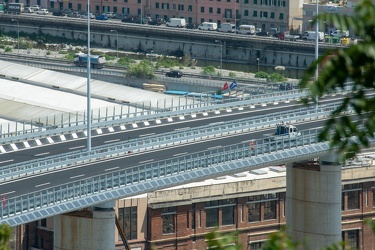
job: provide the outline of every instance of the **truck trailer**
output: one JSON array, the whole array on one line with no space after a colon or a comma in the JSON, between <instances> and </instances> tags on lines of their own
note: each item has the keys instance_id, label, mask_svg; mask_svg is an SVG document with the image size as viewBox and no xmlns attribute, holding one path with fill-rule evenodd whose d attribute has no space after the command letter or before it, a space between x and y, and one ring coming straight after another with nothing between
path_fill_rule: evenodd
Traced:
<instances>
[{"instance_id":1,"label":"truck trailer","mask_svg":"<svg viewBox=\"0 0 375 250\"><path fill-rule=\"evenodd\" d=\"M18 14L20 14L24 12L24 4L22 3L7 3L6 7L6 11L9 13Z\"/></svg>"},{"instance_id":2,"label":"truck trailer","mask_svg":"<svg viewBox=\"0 0 375 250\"><path fill-rule=\"evenodd\" d=\"M297 140L301 135L301 133L295 126L287 124L281 123L282 124L277 124L276 128L276 132L274 133L267 134L263 134L264 139L270 141L290 140Z\"/></svg>"},{"instance_id":3,"label":"truck trailer","mask_svg":"<svg viewBox=\"0 0 375 250\"><path fill-rule=\"evenodd\" d=\"M92 68L96 68L99 69L103 68L105 65L106 61L105 57L97 55L90 55L90 64ZM87 67L87 61L88 57L87 54L80 53L76 53L78 54L75 54L74 61L75 65L79 67Z\"/></svg>"}]
</instances>

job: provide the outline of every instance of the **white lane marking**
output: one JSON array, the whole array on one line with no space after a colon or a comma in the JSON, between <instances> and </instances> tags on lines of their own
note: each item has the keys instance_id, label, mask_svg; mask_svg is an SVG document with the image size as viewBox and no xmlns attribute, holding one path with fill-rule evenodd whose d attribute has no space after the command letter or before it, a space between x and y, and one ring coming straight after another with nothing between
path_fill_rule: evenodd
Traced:
<instances>
[{"instance_id":1,"label":"white lane marking","mask_svg":"<svg viewBox=\"0 0 375 250\"><path fill-rule=\"evenodd\" d=\"M151 135L154 135L156 133L151 133L147 134L139 135L139 137L143 137Z\"/></svg>"},{"instance_id":2,"label":"white lane marking","mask_svg":"<svg viewBox=\"0 0 375 250\"><path fill-rule=\"evenodd\" d=\"M49 185L51 183L49 182L41 184L34 186L36 187L40 187L45 185Z\"/></svg>"},{"instance_id":3,"label":"white lane marking","mask_svg":"<svg viewBox=\"0 0 375 250\"><path fill-rule=\"evenodd\" d=\"M120 128L121 130L125 130L127 128L123 125L121 125Z\"/></svg>"},{"instance_id":4,"label":"white lane marking","mask_svg":"<svg viewBox=\"0 0 375 250\"><path fill-rule=\"evenodd\" d=\"M51 137L47 137L48 142L50 143L54 143L53 139Z\"/></svg>"},{"instance_id":5,"label":"white lane marking","mask_svg":"<svg viewBox=\"0 0 375 250\"><path fill-rule=\"evenodd\" d=\"M265 107L268 105L265 103L264 103L260 106Z\"/></svg>"},{"instance_id":6,"label":"white lane marking","mask_svg":"<svg viewBox=\"0 0 375 250\"><path fill-rule=\"evenodd\" d=\"M145 126L149 126L150 125L148 121L145 121L144 124Z\"/></svg>"},{"instance_id":7,"label":"white lane marking","mask_svg":"<svg viewBox=\"0 0 375 250\"><path fill-rule=\"evenodd\" d=\"M102 129L96 129L96 130L98 134L102 134L102 132L103 134Z\"/></svg>"},{"instance_id":8,"label":"white lane marking","mask_svg":"<svg viewBox=\"0 0 375 250\"><path fill-rule=\"evenodd\" d=\"M174 130L176 131L180 131L183 130L181 131L186 130L190 129L190 127L184 127L182 128L178 128Z\"/></svg>"},{"instance_id":9,"label":"white lane marking","mask_svg":"<svg viewBox=\"0 0 375 250\"><path fill-rule=\"evenodd\" d=\"M6 152L4 148L2 147L4 146L0 146L0 150L3 154L4 153Z\"/></svg>"},{"instance_id":10,"label":"white lane marking","mask_svg":"<svg viewBox=\"0 0 375 250\"><path fill-rule=\"evenodd\" d=\"M0 194L1 196L14 193L17 191L11 191L9 192L8 192Z\"/></svg>"},{"instance_id":11,"label":"white lane marking","mask_svg":"<svg viewBox=\"0 0 375 250\"><path fill-rule=\"evenodd\" d=\"M133 128L138 128L138 125L135 123L132 124Z\"/></svg>"},{"instance_id":12,"label":"white lane marking","mask_svg":"<svg viewBox=\"0 0 375 250\"><path fill-rule=\"evenodd\" d=\"M173 120L170 116L167 120L169 121L167 122L173 122Z\"/></svg>"},{"instance_id":13,"label":"white lane marking","mask_svg":"<svg viewBox=\"0 0 375 250\"><path fill-rule=\"evenodd\" d=\"M110 127L108 128L109 132L114 132L114 128L112 127Z\"/></svg>"},{"instance_id":14,"label":"white lane marking","mask_svg":"<svg viewBox=\"0 0 375 250\"><path fill-rule=\"evenodd\" d=\"M225 110L228 112L232 112L232 110L230 109Z\"/></svg>"},{"instance_id":15,"label":"white lane marking","mask_svg":"<svg viewBox=\"0 0 375 250\"><path fill-rule=\"evenodd\" d=\"M17 146L13 143L11 144L10 145L14 151L17 151L18 150Z\"/></svg>"},{"instance_id":16,"label":"white lane marking","mask_svg":"<svg viewBox=\"0 0 375 250\"><path fill-rule=\"evenodd\" d=\"M50 154L50 152L46 152L44 153L36 154L33 156L41 156L45 155Z\"/></svg>"},{"instance_id":17,"label":"white lane marking","mask_svg":"<svg viewBox=\"0 0 375 250\"><path fill-rule=\"evenodd\" d=\"M181 120L185 120L185 117L184 116L180 116L179 119Z\"/></svg>"},{"instance_id":18,"label":"white lane marking","mask_svg":"<svg viewBox=\"0 0 375 250\"><path fill-rule=\"evenodd\" d=\"M110 168L103 170L105 171L109 171L114 170L120 168L118 167L112 167L114 168Z\"/></svg>"},{"instance_id":19,"label":"white lane marking","mask_svg":"<svg viewBox=\"0 0 375 250\"><path fill-rule=\"evenodd\" d=\"M252 109L256 107L253 105L251 105L250 108L252 108Z\"/></svg>"},{"instance_id":20,"label":"white lane marking","mask_svg":"<svg viewBox=\"0 0 375 250\"><path fill-rule=\"evenodd\" d=\"M41 146L42 144L40 140L38 139L35 140L38 146Z\"/></svg>"},{"instance_id":21,"label":"white lane marking","mask_svg":"<svg viewBox=\"0 0 375 250\"><path fill-rule=\"evenodd\" d=\"M286 100L285 103L290 103L290 100Z\"/></svg>"},{"instance_id":22,"label":"white lane marking","mask_svg":"<svg viewBox=\"0 0 375 250\"><path fill-rule=\"evenodd\" d=\"M161 120L159 119L157 119L156 122L156 124L161 124Z\"/></svg>"},{"instance_id":23,"label":"white lane marking","mask_svg":"<svg viewBox=\"0 0 375 250\"><path fill-rule=\"evenodd\" d=\"M72 150L80 148L84 148L86 146L84 145L80 146L78 146L69 148L69 150Z\"/></svg>"},{"instance_id":24,"label":"white lane marking","mask_svg":"<svg viewBox=\"0 0 375 250\"><path fill-rule=\"evenodd\" d=\"M277 102L272 103L275 105L276 105L280 104Z\"/></svg>"},{"instance_id":25,"label":"white lane marking","mask_svg":"<svg viewBox=\"0 0 375 250\"><path fill-rule=\"evenodd\" d=\"M189 153L187 152L182 153L175 154L172 156L179 156L184 155Z\"/></svg>"},{"instance_id":26,"label":"white lane marking","mask_svg":"<svg viewBox=\"0 0 375 250\"><path fill-rule=\"evenodd\" d=\"M104 143L110 143L119 141L121 139L114 139L112 140L104 141Z\"/></svg>"},{"instance_id":27,"label":"white lane marking","mask_svg":"<svg viewBox=\"0 0 375 250\"><path fill-rule=\"evenodd\" d=\"M23 143L25 147L26 148L30 148L30 146L28 142L29 141L24 141Z\"/></svg>"},{"instance_id":28,"label":"white lane marking","mask_svg":"<svg viewBox=\"0 0 375 250\"><path fill-rule=\"evenodd\" d=\"M219 146L216 146L212 147L206 149L208 150L217 149L218 148L222 148L222 147L220 144Z\"/></svg>"},{"instance_id":29,"label":"white lane marking","mask_svg":"<svg viewBox=\"0 0 375 250\"><path fill-rule=\"evenodd\" d=\"M154 159L149 159L151 160L146 160L138 163L140 163L140 164L148 162L154 161Z\"/></svg>"},{"instance_id":30,"label":"white lane marking","mask_svg":"<svg viewBox=\"0 0 375 250\"><path fill-rule=\"evenodd\" d=\"M244 110L244 108L243 107L239 107L238 110Z\"/></svg>"},{"instance_id":31,"label":"white lane marking","mask_svg":"<svg viewBox=\"0 0 375 250\"><path fill-rule=\"evenodd\" d=\"M83 132L86 137L87 135L87 131L85 131Z\"/></svg>"},{"instance_id":32,"label":"white lane marking","mask_svg":"<svg viewBox=\"0 0 375 250\"><path fill-rule=\"evenodd\" d=\"M60 135L60 139L63 141L66 141L65 135Z\"/></svg>"},{"instance_id":33,"label":"white lane marking","mask_svg":"<svg viewBox=\"0 0 375 250\"><path fill-rule=\"evenodd\" d=\"M79 175L70 177L70 179L73 179L85 176L85 174L83 174Z\"/></svg>"},{"instance_id":34,"label":"white lane marking","mask_svg":"<svg viewBox=\"0 0 375 250\"><path fill-rule=\"evenodd\" d=\"M208 116L208 114L209 113L205 112L203 114L202 112L203 116Z\"/></svg>"},{"instance_id":35,"label":"white lane marking","mask_svg":"<svg viewBox=\"0 0 375 250\"><path fill-rule=\"evenodd\" d=\"M11 160L1 161L0 164L2 163L5 163L14 161L14 159L9 159Z\"/></svg>"},{"instance_id":36,"label":"white lane marking","mask_svg":"<svg viewBox=\"0 0 375 250\"><path fill-rule=\"evenodd\" d=\"M217 110L216 109L215 114L220 114L220 112L221 111Z\"/></svg>"},{"instance_id":37,"label":"white lane marking","mask_svg":"<svg viewBox=\"0 0 375 250\"><path fill-rule=\"evenodd\" d=\"M208 125L213 125L224 124L224 121L220 121L222 122L217 122L211 123Z\"/></svg>"},{"instance_id":38,"label":"white lane marking","mask_svg":"<svg viewBox=\"0 0 375 250\"><path fill-rule=\"evenodd\" d=\"M78 137L76 133L72 133L72 137L75 139L79 138Z\"/></svg>"},{"instance_id":39,"label":"white lane marking","mask_svg":"<svg viewBox=\"0 0 375 250\"><path fill-rule=\"evenodd\" d=\"M191 114L192 119L193 118L196 118L196 114Z\"/></svg>"}]
</instances>

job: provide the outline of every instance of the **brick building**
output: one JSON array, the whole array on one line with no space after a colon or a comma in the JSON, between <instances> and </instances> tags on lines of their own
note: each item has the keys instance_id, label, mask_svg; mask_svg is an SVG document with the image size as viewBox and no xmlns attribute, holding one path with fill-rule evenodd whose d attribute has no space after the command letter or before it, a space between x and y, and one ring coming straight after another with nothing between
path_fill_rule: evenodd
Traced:
<instances>
[{"instance_id":1,"label":"brick building","mask_svg":"<svg viewBox=\"0 0 375 250\"><path fill-rule=\"evenodd\" d=\"M238 243L242 245L242 249L261 249L268 237L269 233L277 231L286 224L285 210L286 188L285 167L276 166L218 178L157 191L139 196L124 199L116 201L116 212L130 244L133 250L153 249L177 249L181 250L206 249L205 240L205 235L216 228L224 232L232 232L236 229L239 234ZM375 244L374 235L369 227L364 223L365 219L372 219L375 215L375 162L372 155L367 155L345 167L342 172L342 237L351 249L372 249ZM48 219L18 227L12 242L19 249L53 249L53 217ZM116 235L118 249L122 249L120 236Z\"/></svg>"}]
</instances>

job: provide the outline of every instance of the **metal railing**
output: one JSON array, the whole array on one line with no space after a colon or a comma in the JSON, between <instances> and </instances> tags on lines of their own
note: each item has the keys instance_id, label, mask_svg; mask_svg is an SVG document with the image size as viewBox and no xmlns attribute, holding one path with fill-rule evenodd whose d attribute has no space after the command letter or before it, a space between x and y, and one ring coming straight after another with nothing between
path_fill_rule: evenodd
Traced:
<instances>
[{"instance_id":1,"label":"metal railing","mask_svg":"<svg viewBox=\"0 0 375 250\"><path fill-rule=\"evenodd\" d=\"M315 128L307 131L302 131L302 135L296 140L284 139L278 142L262 139L254 140L253 147L246 143L240 143L213 150L208 150L186 156L177 157L161 161L130 167L124 170L116 171L45 189L6 200L6 204L0 208L0 222L5 222L11 225L22 224L26 221L34 220L92 205L98 204L103 202L133 195L170 186L182 184L188 181L198 180L212 176L225 175L246 169L263 166L265 164L274 164L281 163L294 158L296 160L324 152L328 152L329 148L328 143L318 143L318 132ZM28 214L33 216L25 216L21 219L14 219ZM307 146L310 150L301 150ZM100 194L100 199L93 199L98 196ZM37 211L46 211L41 214ZM66 206L67 201L71 206ZM264 160L258 160L265 156ZM78 200L83 202L74 202Z\"/></svg>"},{"instance_id":2,"label":"metal railing","mask_svg":"<svg viewBox=\"0 0 375 250\"><path fill-rule=\"evenodd\" d=\"M182 143L229 135L236 133L244 133L261 128L267 128L272 127L281 121L295 123L300 121L316 119L327 116L338 107L339 103L322 106L318 109L312 108L303 108L291 111L286 111L283 113L276 113L247 118L197 127L155 135L99 146L93 147L91 151L75 151L58 155L51 156L40 159L4 166L0 168L0 181L3 182L11 179L18 178L41 173L47 171L53 171L57 169L70 167L78 162L90 162L96 159L110 158L116 155L123 155L128 153L129 151L136 152L174 145L178 143Z\"/></svg>"}]
</instances>

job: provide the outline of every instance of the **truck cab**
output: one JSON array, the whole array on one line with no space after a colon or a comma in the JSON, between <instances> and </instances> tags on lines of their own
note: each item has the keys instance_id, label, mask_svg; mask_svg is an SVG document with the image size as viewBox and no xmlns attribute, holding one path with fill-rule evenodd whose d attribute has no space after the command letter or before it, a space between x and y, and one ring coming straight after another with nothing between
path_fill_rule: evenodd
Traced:
<instances>
[{"instance_id":1,"label":"truck cab","mask_svg":"<svg viewBox=\"0 0 375 250\"><path fill-rule=\"evenodd\" d=\"M290 140L297 140L301 135L301 133L296 126L288 124L280 123L276 125L276 132L274 133L268 134L264 134L263 136L265 140L270 141Z\"/></svg>"}]
</instances>

